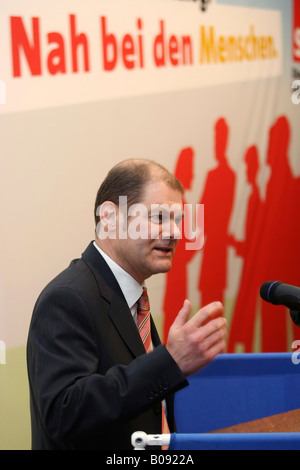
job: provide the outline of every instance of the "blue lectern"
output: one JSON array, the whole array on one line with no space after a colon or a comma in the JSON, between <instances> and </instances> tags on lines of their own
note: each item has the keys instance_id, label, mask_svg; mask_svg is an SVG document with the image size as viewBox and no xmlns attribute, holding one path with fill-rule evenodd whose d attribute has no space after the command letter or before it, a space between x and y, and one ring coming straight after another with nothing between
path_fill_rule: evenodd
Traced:
<instances>
[{"instance_id":1,"label":"blue lectern","mask_svg":"<svg viewBox=\"0 0 300 470\"><path fill-rule=\"evenodd\" d=\"M227 434L220 433L206 434L216 430L300 408L300 365L293 363L291 353L262 353L258 354L225 354L219 356L202 370L189 378L190 386L178 392L175 399L175 410L178 434L171 436L170 449L300 449L300 432Z\"/></svg>"}]
</instances>

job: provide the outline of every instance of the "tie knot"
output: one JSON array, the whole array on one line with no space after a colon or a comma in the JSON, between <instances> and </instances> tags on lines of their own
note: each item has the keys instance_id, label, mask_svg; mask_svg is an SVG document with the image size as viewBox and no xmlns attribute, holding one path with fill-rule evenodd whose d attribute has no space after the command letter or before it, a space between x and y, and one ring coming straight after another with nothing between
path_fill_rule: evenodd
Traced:
<instances>
[{"instance_id":1,"label":"tie knot","mask_svg":"<svg viewBox=\"0 0 300 470\"><path fill-rule=\"evenodd\" d=\"M141 296L138 301L138 313L141 314L146 314L150 309L149 300L147 290L144 286L143 291L143 292Z\"/></svg>"}]
</instances>

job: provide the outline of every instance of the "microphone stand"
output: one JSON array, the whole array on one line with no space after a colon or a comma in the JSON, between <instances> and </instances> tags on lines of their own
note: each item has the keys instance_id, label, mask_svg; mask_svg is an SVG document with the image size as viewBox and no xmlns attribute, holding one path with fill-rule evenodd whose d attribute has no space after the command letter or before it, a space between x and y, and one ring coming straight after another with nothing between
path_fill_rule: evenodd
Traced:
<instances>
[{"instance_id":1,"label":"microphone stand","mask_svg":"<svg viewBox=\"0 0 300 470\"><path fill-rule=\"evenodd\" d=\"M290 315L293 321L296 325L300 327L300 310L296 309L296 310L291 309L290 311Z\"/></svg>"}]
</instances>

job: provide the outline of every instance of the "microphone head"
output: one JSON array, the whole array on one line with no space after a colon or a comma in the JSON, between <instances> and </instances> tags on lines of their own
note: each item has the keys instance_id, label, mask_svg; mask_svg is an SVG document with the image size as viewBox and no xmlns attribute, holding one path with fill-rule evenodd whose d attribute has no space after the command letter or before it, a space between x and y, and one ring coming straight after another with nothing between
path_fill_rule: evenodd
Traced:
<instances>
[{"instance_id":1,"label":"microphone head","mask_svg":"<svg viewBox=\"0 0 300 470\"><path fill-rule=\"evenodd\" d=\"M262 299L274 305L281 305L289 308L292 319L297 326L300 326L300 287L285 284L279 281L274 281L272 282L266 282L261 286L260 291L260 295Z\"/></svg>"},{"instance_id":2,"label":"microphone head","mask_svg":"<svg viewBox=\"0 0 300 470\"><path fill-rule=\"evenodd\" d=\"M269 281L271 282L267 282L263 283L260 289L260 295L262 299L268 302L271 302L272 304L271 295L271 290L274 285L280 283L280 281Z\"/></svg>"}]
</instances>

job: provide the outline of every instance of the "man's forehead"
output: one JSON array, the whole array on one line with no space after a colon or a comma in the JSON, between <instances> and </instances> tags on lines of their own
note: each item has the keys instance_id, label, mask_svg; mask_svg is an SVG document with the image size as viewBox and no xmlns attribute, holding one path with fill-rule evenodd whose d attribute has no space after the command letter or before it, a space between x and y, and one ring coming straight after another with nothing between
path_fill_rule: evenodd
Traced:
<instances>
[{"instance_id":1,"label":"man's forehead","mask_svg":"<svg viewBox=\"0 0 300 470\"><path fill-rule=\"evenodd\" d=\"M140 202L148 204L163 204L172 205L175 203L182 205L183 201L183 197L181 191L174 188L163 180L151 180L145 184L144 188Z\"/></svg>"}]
</instances>

